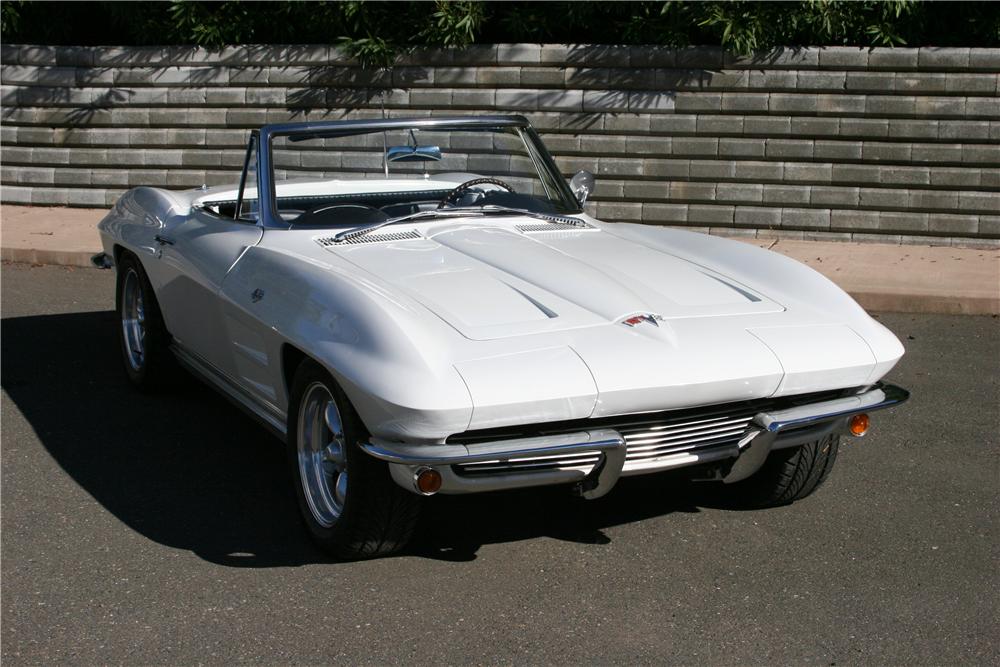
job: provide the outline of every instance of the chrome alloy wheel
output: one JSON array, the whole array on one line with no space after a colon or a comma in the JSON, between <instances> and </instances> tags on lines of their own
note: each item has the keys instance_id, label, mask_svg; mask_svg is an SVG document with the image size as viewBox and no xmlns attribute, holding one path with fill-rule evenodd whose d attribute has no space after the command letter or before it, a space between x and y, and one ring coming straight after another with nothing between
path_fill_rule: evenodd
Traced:
<instances>
[{"instance_id":1,"label":"chrome alloy wheel","mask_svg":"<svg viewBox=\"0 0 1000 667\"><path fill-rule=\"evenodd\" d=\"M299 474L305 497L313 517L324 528L331 528L343 512L348 483L348 478L345 437L340 413L328 388L322 382L314 382L308 386L303 394L298 417L296 442Z\"/></svg>"},{"instance_id":2,"label":"chrome alloy wheel","mask_svg":"<svg viewBox=\"0 0 1000 667\"><path fill-rule=\"evenodd\" d=\"M123 338L127 360L134 371L141 371L145 358L145 312L143 295L140 277L134 268L129 268L124 278L122 290L122 307L121 322L123 329Z\"/></svg>"}]
</instances>

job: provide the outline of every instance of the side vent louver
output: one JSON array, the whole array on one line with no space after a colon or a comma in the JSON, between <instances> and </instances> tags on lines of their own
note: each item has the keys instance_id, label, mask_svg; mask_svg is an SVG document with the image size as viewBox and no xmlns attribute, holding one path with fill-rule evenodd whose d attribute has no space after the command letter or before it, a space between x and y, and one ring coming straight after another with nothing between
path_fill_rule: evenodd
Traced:
<instances>
[{"instance_id":1,"label":"side vent louver","mask_svg":"<svg viewBox=\"0 0 1000 667\"><path fill-rule=\"evenodd\" d=\"M374 233L353 237L337 243L334 237L325 237L315 238L316 242L325 247L330 247L340 245L350 245L380 243L387 242L420 239L421 235L413 230L402 232Z\"/></svg>"}]
</instances>

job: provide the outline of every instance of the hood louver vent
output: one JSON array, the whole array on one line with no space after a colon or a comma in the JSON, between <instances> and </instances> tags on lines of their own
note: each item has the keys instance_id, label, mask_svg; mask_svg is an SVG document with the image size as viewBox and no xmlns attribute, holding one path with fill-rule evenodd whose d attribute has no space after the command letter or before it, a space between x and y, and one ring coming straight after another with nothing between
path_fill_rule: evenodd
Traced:
<instances>
[{"instance_id":1,"label":"hood louver vent","mask_svg":"<svg viewBox=\"0 0 1000 667\"><path fill-rule=\"evenodd\" d=\"M546 232L550 232L572 230L595 229L593 226L585 223L576 225L565 223L551 222L553 223L525 224L517 225L516 229L523 233Z\"/></svg>"},{"instance_id":2,"label":"hood louver vent","mask_svg":"<svg viewBox=\"0 0 1000 667\"><path fill-rule=\"evenodd\" d=\"M329 247L341 245L351 245L379 243L397 241L418 239L422 238L420 234L415 231L411 230L410 231L385 233L374 233L353 237L339 242L333 237L324 237L316 239L317 243L325 247Z\"/></svg>"}]
</instances>

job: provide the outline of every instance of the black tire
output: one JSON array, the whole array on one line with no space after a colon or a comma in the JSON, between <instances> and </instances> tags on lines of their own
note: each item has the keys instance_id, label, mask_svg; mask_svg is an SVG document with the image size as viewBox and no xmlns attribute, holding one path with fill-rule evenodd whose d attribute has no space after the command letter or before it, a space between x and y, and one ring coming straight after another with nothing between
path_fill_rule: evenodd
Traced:
<instances>
[{"instance_id":1,"label":"black tire","mask_svg":"<svg viewBox=\"0 0 1000 667\"><path fill-rule=\"evenodd\" d=\"M325 551L338 559L347 560L367 559L393 554L404 548L412 535L418 519L420 505L418 496L401 488L392 480L386 463L364 453L357 444L368 437L368 433L344 392L328 373L314 362L306 360L296 370L291 390L287 429L287 457L291 469L296 499L305 525L313 540ZM300 462L300 414L305 424L309 422L311 394L319 390L316 385L322 385L329 393L339 414L343 435L343 453L347 461L335 475L346 474L348 480L340 511L330 526L321 521L323 510L314 510L307 498L307 484L302 480L310 475ZM321 437L324 441L333 436L330 430ZM330 481L327 486L335 486L336 482Z\"/></svg>"},{"instance_id":2,"label":"black tire","mask_svg":"<svg viewBox=\"0 0 1000 667\"><path fill-rule=\"evenodd\" d=\"M817 490L829 476L836 460L840 436L830 435L799 447L778 450L770 454L761 469L745 480L728 485L723 485L723 494L730 505L751 508L763 508L784 505L803 499Z\"/></svg>"},{"instance_id":3,"label":"black tire","mask_svg":"<svg viewBox=\"0 0 1000 667\"><path fill-rule=\"evenodd\" d=\"M146 273L137 257L128 251L123 251L117 261L116 292L116 311L118 318L118 334L123 366L131 383L142 392L155 392L172 386L176 383L179 373L178 363L169 348L171 337L165 325L154 291ZM129 307L128 301L136 289L140 297L143 316L141 342L142 357L136 355L130 346L126 311Z\"/></svg>"}]
</instances>

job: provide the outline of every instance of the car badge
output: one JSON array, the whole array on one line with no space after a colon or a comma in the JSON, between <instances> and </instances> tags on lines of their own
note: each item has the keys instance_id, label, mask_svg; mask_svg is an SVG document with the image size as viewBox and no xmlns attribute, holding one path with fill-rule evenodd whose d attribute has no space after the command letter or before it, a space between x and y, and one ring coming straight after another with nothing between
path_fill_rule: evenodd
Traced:
<instances>
[{"instance_id":1,"label":"car badge","mask_svg":"<svg viewBox=\"0 0 1000 667\"><path fill-rule=\"evenodd\" d=\"M634 327L643 323L649 323L658 327L658 322L663 320L662 316L650 313L644 313L642 314L636 314L622 320L621 323L629 327Z\"/></svg>"}]
</instances>

